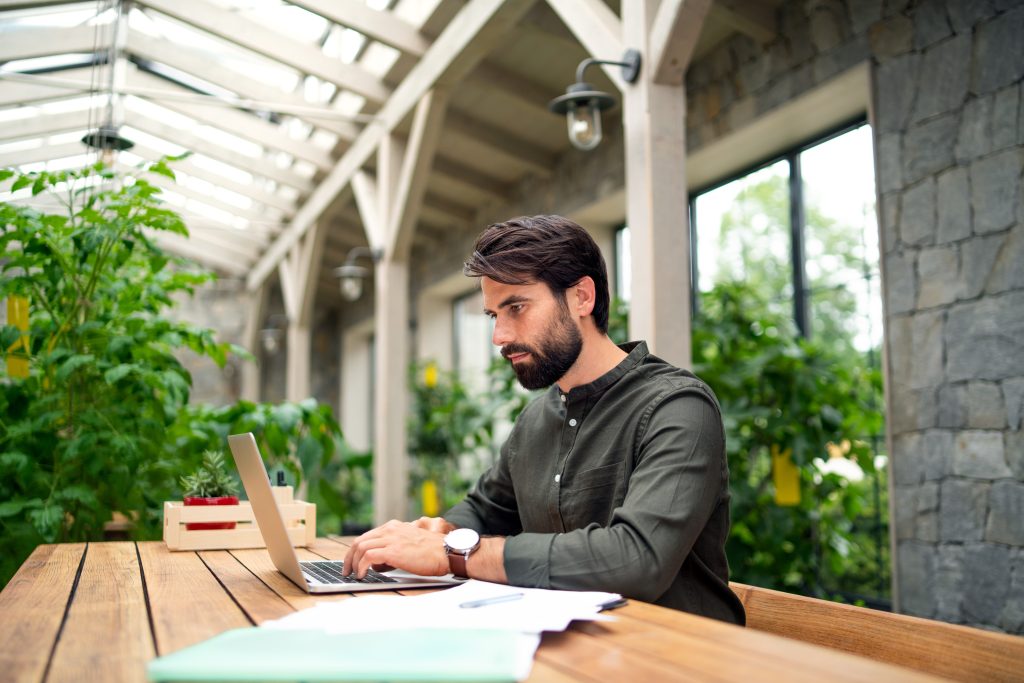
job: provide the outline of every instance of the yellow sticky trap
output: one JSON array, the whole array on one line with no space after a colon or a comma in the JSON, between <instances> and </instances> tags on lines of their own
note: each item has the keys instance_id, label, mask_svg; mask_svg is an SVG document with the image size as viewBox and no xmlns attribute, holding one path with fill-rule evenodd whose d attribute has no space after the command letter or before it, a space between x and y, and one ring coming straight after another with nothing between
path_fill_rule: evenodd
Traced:
<instances>
[{"instance_id":1,"label":"yellow sticky trap","mask_svg":"<svg viewBox=\"0 0 1024 683\"><path fill-rule=\"evenodd\" d=\"M788 448L780 453L778 445L773 444L771 449L773 480L775 491L775 503L780 506L794 506L800 503L800 475L799 470L793 462L791 457L792 449Z\"/></svg>"},{"instance_id":2,"label":"yellow sticky trap","mask_svg":"<svg viewBox=\"0 0 1024 683\"><path fill-rule=\"evenodd\" d=\"M29 302L26 297L10 296L7 300L7 317L8 323L16 327L24 333L7 350L7 357L6 362L8 375L15 378L27 378L29 374L29 348L27 332L29 328Z\"/></svg>"},{"instance_id":3,"label":"yellow sticky trap","mask_svg":"<svg viewBox=\"0 0 1024 683\"><path fill-rule=\"evenodd\" d=\"M435 517L439 516L440 510L438 499L438 491L436 483L432 480L427 480L422 485L421 492L423 515L429 517Z\"/></svg>"}]
</instances>

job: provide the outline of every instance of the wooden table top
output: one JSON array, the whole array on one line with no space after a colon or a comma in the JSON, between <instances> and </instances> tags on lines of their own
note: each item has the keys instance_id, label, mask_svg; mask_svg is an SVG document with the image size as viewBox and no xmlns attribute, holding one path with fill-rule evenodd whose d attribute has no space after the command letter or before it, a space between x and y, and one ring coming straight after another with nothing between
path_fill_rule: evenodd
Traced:
<instances>
[{"instance_id":1,"label":"wooden table top","mask_svg":"<svg viewBox=\"0 0 1024 683\"><path fill-rule=\"evenodd\" d=\"M325 600L359 599L351 595L307 595L275 570L265 550L170 552L160 541L46 545L39 546L0 595L0 681L33 682L83 681L145 681L145 662L232 629L275 619ZM567 632L544 634L529 681L563 683L578 681L872 681L938 681L917 672L632 600L627 606L614 611L615 622L576 623ZM325 538L305 549L296 549L301 559L342 559L346 551L345 538Z\"/></svg>"}]
</instances>

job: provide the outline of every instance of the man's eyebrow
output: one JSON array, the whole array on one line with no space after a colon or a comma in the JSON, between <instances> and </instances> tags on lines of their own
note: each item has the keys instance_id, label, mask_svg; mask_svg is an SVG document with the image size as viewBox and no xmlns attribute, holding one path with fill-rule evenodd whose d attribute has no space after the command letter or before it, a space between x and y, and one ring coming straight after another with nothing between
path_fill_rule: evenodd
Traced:
<instances>
[{"instance_id":1,"label":"man's eyebrow","mask_svg":"<svg viewBox=\"0 0 1024 683\"><path fill-rule=\"evenodd\" d=\"M514 294L503 300L498 306L499 310L508 306L529 301L529 297L521 295ZM484 313L488 315L493 315L494 311L484 308Z\"/></svg>"}]
</instances>

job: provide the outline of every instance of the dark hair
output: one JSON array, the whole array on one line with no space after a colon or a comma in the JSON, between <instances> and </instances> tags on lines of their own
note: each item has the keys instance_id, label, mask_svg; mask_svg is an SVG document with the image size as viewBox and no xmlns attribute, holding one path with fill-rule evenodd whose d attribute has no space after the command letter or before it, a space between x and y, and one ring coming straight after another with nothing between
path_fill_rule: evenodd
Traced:
<instances>
[{"instance_id":1,"label":"dark hair","mask_svg":"<svg viewBox=\"0 0 1024 683\"><path fill-rule=\"evenodd\" d=\"M595 305L592 313L597 327L601 332L607 333L609 310L609 291L606 265L599 248L590 235L581 226L557 214L515 218L504 222L489 225L477 239L472 256L464 265L464 274L471 277L487 277L504 284L526 284L540 282L546 283L553 294L565 297L565 291L586 276L591 276L595 285Z\"/></svg>"}]
</instances>

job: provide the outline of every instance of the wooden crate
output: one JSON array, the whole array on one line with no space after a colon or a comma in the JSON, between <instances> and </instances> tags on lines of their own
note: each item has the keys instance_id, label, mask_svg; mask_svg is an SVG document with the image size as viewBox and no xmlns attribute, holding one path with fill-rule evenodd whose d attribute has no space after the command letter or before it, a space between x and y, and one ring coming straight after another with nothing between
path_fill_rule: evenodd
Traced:
<instances>
[{"instance_id":1,"label":"wooden crate","mask_svg":"<svg viewBox=\"0 0 1024 683\"><path fill-rule=\"evenodd\" d=\"M183 501L165 501L164 506L163 538L169 550L200 550L262 548L266 546L255 520L250 503L246 500L231 506L184 506ZM292 486L272 487L288 533L293 546L304 546L312 544L316 538L316 505L293 499ZM221 530L188 530L185 523L206 522L232 522L237 522L236 528Z\"/></svg>"}]
</instances>

